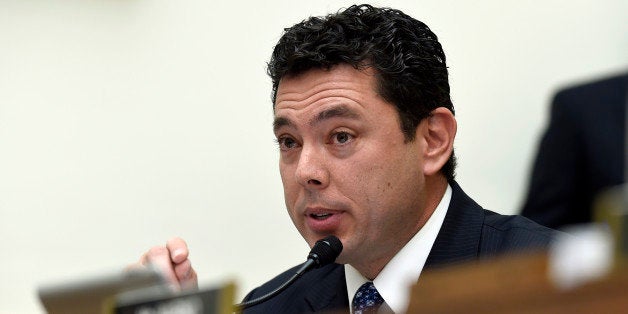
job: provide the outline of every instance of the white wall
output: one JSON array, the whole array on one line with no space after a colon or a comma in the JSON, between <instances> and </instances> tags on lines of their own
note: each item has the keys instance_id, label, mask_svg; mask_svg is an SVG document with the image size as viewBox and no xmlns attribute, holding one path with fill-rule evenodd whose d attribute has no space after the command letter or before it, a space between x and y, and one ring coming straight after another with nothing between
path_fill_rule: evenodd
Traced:
<instances>
[{"instance_id":1,"label":"white wall","mask_svg":"<svg viewBox=\"0 0 628 314\"><path fill-rule=\"evenodd\" d=\"M345 1L264 1L249 5L234 1L181 0L0 0L0 313L41 313L35 294L37 284L119 268L137 259L144 250L177 234L188 240L202 285L228 278L237 279L241 294L289 266L303 261L308 249L285 214L271 126L270 82L265 73L265 63L282 29L310 15L326 14L350 3ZM627 2L621 0L589 1L422 1L376 2L400 8L428 24L439 35L450 61L452 93L460 125L456 148L459 159L458 181L480 204L503 213L515 213L521 200L536 141L546 121L549 95L557 86L626 68L628 64Z\"/></svg>"}]
</instances>

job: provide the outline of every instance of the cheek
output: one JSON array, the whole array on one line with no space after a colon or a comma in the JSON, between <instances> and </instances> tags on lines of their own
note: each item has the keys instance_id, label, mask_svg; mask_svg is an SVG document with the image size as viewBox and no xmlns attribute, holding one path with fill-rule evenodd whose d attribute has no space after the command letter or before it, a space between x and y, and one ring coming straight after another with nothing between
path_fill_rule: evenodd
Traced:
<instances>
[{"instance_id":1,"label":"cheek","mask_svg":"<svg viewBox=\"0 0 628 314\"><path fill-rule=\"evenodd\" d=\"M288 189L296 183L294 179L294 173L290 166L284 165L280 163L279 168L280 175L284 189L284 192L287 193Z\"/></svg>"},{"instance_id":2,"label":"cheek","mask_svg":"<svg viewBox=\"0 0 628 314\"><path fill-rule=\"evenodd\" d=\"M294 175L291 175L290 168L284 165L280 165L279 169L283 187L284 195L284 201L289 214L294 221L292 210L294 209L298 191L295 187L296 183L294 179Z\"/></svg>"},{"instance_id":3,"label":"cheek","mask_svg":"<svg viewBox=\"0 0 628 314\"><path fill-rule=\"evenodd\" d=\"M352 171L344 171L342 178L342 188L343 193L354 201L363 212L363 217L358 218L370 220L378 213L380 207L387 202L385 195L391 184L386 175L385 169L380 165L369 163L362 167L358 164L353 164L357 167Z\"/></svg>"},{"instance_id":4,"label":"cheek","mask_svg":"<svg viewBox=\"0 0 628 314\"><path fill-rule=\"evenodd\" d=\"M379 212L387 210L383 207L391 207L400 202L403 203L405 199L411 199L418 191L421 185L421 176L420 161L414 156L408 156L404 154L400 154L402 158L380 158L371 160L371 162L363 164L361 167L356 163L359 169L354 176L353 180L347 180L349 188L355 189L354 191L358 197L357 201L362 203L373 210L375 216Z\"/></svg>"}]
</instances>

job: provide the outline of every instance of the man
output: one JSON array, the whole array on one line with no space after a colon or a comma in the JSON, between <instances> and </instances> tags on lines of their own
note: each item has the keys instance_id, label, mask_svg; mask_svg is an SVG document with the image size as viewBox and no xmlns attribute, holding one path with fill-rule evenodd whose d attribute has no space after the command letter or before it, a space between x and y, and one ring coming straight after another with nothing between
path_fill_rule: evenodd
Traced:
<instances>
[{"instance_id":1,"label":"man","mask_svg":"<svg viewBox=\"0 0 628 314\"><path fill-rule=\"evenodd\" d=\"M407 287L416 282L422 269L482 258L503 252L544 247L550 240L552 231L521 217L506 217L484 210L466 195L454 180L455 160L453 150L456 122L450 97L445 56L436 37L426 25L397 10L360 5L322 18L311 18L287 29L274 50L268 69L273 82L274 130L280 150L280 170L288 212L294 224L310 246L323 237L333 234L343 242L344 249L334 264L311 271L275 298L248 309L249 313L300 313L351 309L357 313L369 305L403 313L408 303ZM187 259L187 249L182 239L173 239L163 248L154 248L142 257L142 263L153 262L163 267L173 283L195 284L196 276ZM272 291L294 273L287 271L248 294L245 300L251 300Z\"/></svg>"},{"instance_id":2,"label":"man","mask_svg":"<svg viewBox=\"0 0 628 314\"><path fill-rule=\"evenodd\" d=\"M523 215L543 225L553 228L559 228L573 224L588 223L592 221L595 197L605 189L625 183L624 174L626 154L625 145L625 131L628 84L628 72L567 88L558 92L552 101L551 118L547 129L541 140L531 176L527 197L522 211Z\"/></svg>"}]
</instances>

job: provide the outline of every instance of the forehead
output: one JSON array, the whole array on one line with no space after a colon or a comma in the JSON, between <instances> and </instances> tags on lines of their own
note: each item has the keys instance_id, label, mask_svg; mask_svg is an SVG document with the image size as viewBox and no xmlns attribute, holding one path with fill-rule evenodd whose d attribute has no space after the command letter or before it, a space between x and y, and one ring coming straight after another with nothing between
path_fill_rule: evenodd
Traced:
<instances>
[{"instance_id":1,"label":"forehead","mask_svg":"<svg viewBox=\"0 0 628 314\"><path fill-rule=\"evenodd\" d=\"M368 68L358 70L349 65L340 64L329 69L313 69L295 76L286 76L279 82L274 109L276 118L294 114L313 113L335 107L343 107L342 110L357 111L365 110L370 111L378 102L385 103L376 91L376 81L374 71Z\"/></svg>"},{"instance_id":2,"label":"forehead","mask_svg":"<svg viewBox=\"0 0 628 314\"><path fill-rule=\"evenodd\" d=\"M374 71L370 68L358 69L346 64L342 64L334 66L330 69L312 69L296 76L290 75L283 77L278 85L275 106L275 110L282 109L285 107L289 108L301 102L312 102L327 97L345 97L350 99L357 100L361 98L377 96L375 85L375 76Z\"/></svg>"}]
</instances>

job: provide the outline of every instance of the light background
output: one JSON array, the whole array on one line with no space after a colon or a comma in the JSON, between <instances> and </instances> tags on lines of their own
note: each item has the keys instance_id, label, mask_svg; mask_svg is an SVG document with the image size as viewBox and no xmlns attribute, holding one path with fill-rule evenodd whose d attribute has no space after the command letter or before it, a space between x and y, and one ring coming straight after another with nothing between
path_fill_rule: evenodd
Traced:
<instances>
[{"instance_id":1,"label":"light background","mask_svg":"<svg viewBox=\"0 0 628 314\"><path fill-rule=\"evenodd\" d=\"M285 213L271 126L270 82L265 73L265 63L282 30L310 15L323 15L351 3L346 1L312 1L110 0L0 0L0 313L41 313L36 294L38 284L118 269L137 259L143 251L176 235L187 239L202 286L231 278L239 282L239 296L288 267L303 261L308 249ZM458 179L466 192L487 208L506 214L518 212L537 140L547 120L549 96L557 87L618 71L628 66L628 2L620 0L468 1L402 1L378 1L373 4L397 7L428 24L438 35L448 56L453 100L457 110L459 131L455 147L459 160Z\"/></svg>"}]
</instances>

